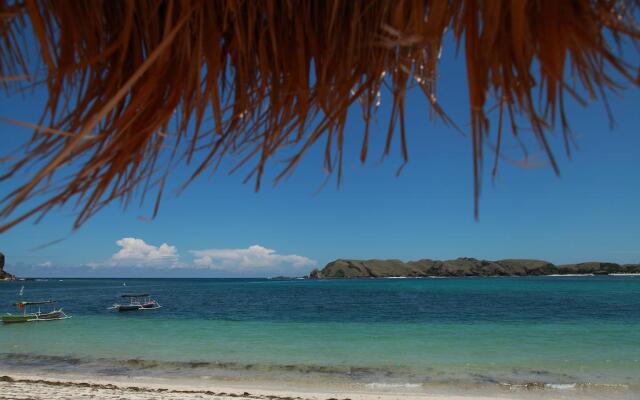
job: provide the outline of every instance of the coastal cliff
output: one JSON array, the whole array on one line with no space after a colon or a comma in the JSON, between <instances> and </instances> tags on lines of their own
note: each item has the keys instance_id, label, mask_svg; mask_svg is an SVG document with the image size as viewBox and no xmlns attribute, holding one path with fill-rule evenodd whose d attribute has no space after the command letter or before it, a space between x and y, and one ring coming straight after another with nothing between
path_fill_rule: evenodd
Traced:
<instances>
[{"instance_id":1,"label":"coastal cliff","mask_svg":"<svg viewBox=\"0 0 640 400\"><path fill-rule=\"evenodd\" d=\"M322 270L314 269L307 278L312 279L337 278L373 278L396 277L416 277L435 276L448 277L471 276L527 276L584 274L640 273L640 264L629 264L623 265L605 262L588 262L576 264L556 265L544 260L522 259L509 259L492 261L469 258L459 258L445 261L427 259L405 262L393 259L389 260L360 260L340 259L330 262Z\"/></svg>"},{"instance_id":2,"label":"coastal cliff","mask_svg":"<svg viewBox=\"0 0 640 400\"><path fill-rule=\"evenodd\" d=\"M15 276L12 275L7 272L4 271L5 260L5 256L0 251L0 280L14 280Z\"/></svg>"}]
</instances>

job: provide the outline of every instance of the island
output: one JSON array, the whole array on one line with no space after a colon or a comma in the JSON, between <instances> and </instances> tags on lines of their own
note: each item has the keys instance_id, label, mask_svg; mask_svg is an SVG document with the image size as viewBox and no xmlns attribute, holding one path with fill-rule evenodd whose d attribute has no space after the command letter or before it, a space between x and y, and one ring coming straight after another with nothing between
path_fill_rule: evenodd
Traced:
<instances>
[{"instance_id":1,"label":"island","mask_svg":"<svg viewBox=\"0 0 640 400\"><path fill-rule=\"evenodd\" d=\"M15 280L15 276L12 275L5 271L4 270L5 261L5 257L3 253L0 252L0 280Z\"/></svg>"},{"instance_id":2,"label":"island","mask_svg":"<svg viewBox=\"0 0 640 400\"><path fill-rule=\"evenodd\" d=\"M609 262L587 262L574 264L556 265L548 261L531 259L508 259L493 261L464 257L451 260L435 260L427 259L405 262L396 259L384 260L373 259L369 260L339 259L328 263L322 270L314 269L306 278L311 279L356 278L424 277L453 277L476 276L527 276L591 274L596 275L621 274L640 274L640 264L627 264L623 265Z\"/></svg>"}]
</instances>

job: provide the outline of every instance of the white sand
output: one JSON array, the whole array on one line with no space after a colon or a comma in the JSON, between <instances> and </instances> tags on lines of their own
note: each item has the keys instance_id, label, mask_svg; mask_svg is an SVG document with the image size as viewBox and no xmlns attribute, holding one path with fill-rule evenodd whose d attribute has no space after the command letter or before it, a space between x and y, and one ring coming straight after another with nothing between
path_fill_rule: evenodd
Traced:
<instances>
[{"instance_id":1,"label":"white sand","mask_svg":"<svg viewBox=\"0 0 640 400\"><path fill-rule=\"evenodd\" d=\"M146 378L113 378L105 379L93 377L87 378L76 376L58 375L37 376L13 373L8 376L0 373L0 399L30 400L35 399L129 399L134 400L165 399L169 400L178 399L184 400L207 399L236 400L246 399L283 400L300 400L304 399L317 400L389 400L393 399L414 400L491 400L495 397L400 393L342 392L315 390L311 391L295 388L288 390L253 387L250 383L246 391L232 386L210 385L197 385Z\"/></svg>"},{"instance_id":2,"label":"white sand","mask_svg":"<svg viewBox=\"0 0 640 400\"><path fill-rule=\"evenodd\" d=\"M78 399L117 399L148 400L152 399L183 400L208 399L233 400L251 399L256 400L387 400L395 399L408 400L463 400L528 399L581 399L610 398L589 396L576 392L556 393L508 392L490 394L441 394L422 392L394 392L387 389L372 389L365 391L346 388L308 388L303 385L292 387L279 387L257 386L249 382L231 384L202 382L196 383L179 379L166 379L130 377L111 377L107 378L90 376L46 374L37 376L11 372L7 374L0 370L0 399L25 400Z\"/></svg>"}]
</instances>

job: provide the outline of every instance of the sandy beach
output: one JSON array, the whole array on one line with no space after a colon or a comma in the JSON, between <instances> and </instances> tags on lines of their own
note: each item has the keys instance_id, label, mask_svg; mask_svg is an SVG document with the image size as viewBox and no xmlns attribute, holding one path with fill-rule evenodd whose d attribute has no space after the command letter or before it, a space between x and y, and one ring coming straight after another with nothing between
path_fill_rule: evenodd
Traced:
<instances>
[{"instance_id":1,"label":"sandy beach","mask_svg":"<svg viewBox=\"0 0 640 400\"><path fill-rule=\"evenodd\" d=\"M399 391L387 388L373 388L365 391L346 388L324 388L300 386L284 387L270 387L249 382L240 384L209 383L141 377L105 377L60 375L50 374L38 376L11 372L10 375L0 375L0 399L22 400L57 399L129 399L133 400L170 399L190 400L203 399L237 400L241 399L276 400L383 400L401 399L406 400L490 400L501 399L631 399L630 393L612 391L602 392L583 392L579 390L570 390L562 392L533 388L504 389L504 391L484 394L472 393L434 393L415 391Z\"/></svg>"},{"instance_id":2,"label":"sandy beach","mask_svg":"<svg viewBox=\"0 0 640 400\"><path fill-rule=\"evenodd\" d=\"M30 375L13 374L0 376L0 399L90 399L133 399L137 400L158 399L224 399L233 400L244 399L299 400L307 399L318 400L369 400L376 399L380 400L401 398L408 400L418 399L449 400L488 400L492 397L437 395L422 395L402 393L368 393L321 391L262 389L249 385L251 391L245 391L236 387L215 386L172 383L165 380L155 382L145 379L128 378L124 379L107 379L51 376L41 377Z\"/></svg>"}]
</instances>

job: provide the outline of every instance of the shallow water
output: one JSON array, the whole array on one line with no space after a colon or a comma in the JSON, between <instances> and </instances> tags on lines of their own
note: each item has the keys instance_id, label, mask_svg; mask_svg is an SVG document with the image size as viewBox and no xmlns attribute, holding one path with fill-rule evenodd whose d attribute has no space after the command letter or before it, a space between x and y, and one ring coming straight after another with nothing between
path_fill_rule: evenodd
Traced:
<instances>
[{"instance_id":1,"label":"shallow water","mask_svg":"<svg viewBox=\"0 0 640 400\"><path fill-rule=\"evenodd\" d=\"M9 305L17 299L58 299L72 319L61 321L0 327L0 369L80 372L110 375L176 376L239 380L246 379L351 383L371 386L380 385L476 385L541 383L560 389L571 389L578 385L620 385L627 390L639 390L640 376L640 277L593 277L478 278L288 281L213 279L129 279L125 280L77 279L0 283L0 311L11 311ZM122 314L106 310L122 292L149 291L164 307L158 310ZM23 298L17 295L23 283L25 287Z\"/></svg>"}]
</instances>

